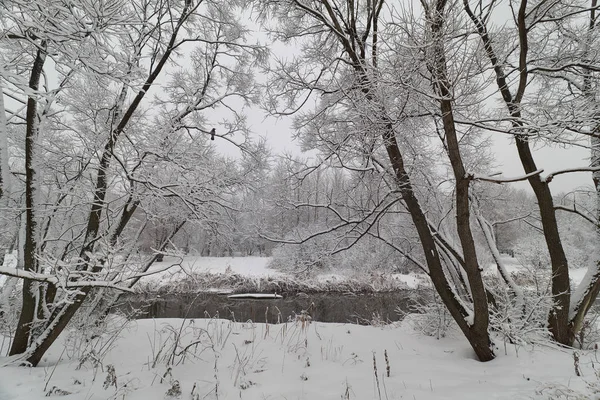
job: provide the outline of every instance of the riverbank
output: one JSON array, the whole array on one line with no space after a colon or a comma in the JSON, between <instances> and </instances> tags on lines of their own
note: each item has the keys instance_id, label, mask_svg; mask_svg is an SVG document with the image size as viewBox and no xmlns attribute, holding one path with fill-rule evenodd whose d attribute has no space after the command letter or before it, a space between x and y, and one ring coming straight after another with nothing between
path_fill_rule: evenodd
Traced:
<instances>
[{"instance_id":1,"label":"riverbank","mask_svg":"<svg viewBox=\"0 0 600 400\"><path fill-rule=\"evenodd\" d=\"M540 345L510 345L496 339L497 360L485 363L476 362L471 349L458 332L438 340L415 333L409 319L401 323L379 326L316 323L300 319L279 325L234 322L216 319L187 320L177 319L123 321L115 319L100 332L74 331L51 348L38 368L5 367L0 370L0 386L6 399L41 400L47 396L62 396L74 400L122 399L127 400L201 399L288 400L401 399L432 400L453 399L470 400L493 399L597 399L599 390L594 351L578 351L580 376L575 373L572 351L554 347L548 343Z\"/></svg>"}]
</instances>

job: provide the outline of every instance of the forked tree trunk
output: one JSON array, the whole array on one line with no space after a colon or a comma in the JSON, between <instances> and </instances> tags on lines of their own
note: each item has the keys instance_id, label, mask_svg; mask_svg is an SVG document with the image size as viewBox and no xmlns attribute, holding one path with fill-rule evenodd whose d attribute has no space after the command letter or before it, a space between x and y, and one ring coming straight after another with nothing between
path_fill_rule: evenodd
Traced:
<instances>
[{"instance_id":1,"label":"forked tree trunk","mask_svg":"<svg viewBox=\"0 0 600 400\"><path fill-rule=\"evenodd\" d=\"M396 184L410 214L418 234L432 281L443 302L471 345L480 361L488 361L496 358L488 330L489 317L486 292L480 274L469 225L468 202L468 183L461 179L456 179L461 191L461 211L457 216L457 221L461 227L460 235L464 253L469 259L465 261L469 287L474 293L473 312L467 309L450 283L443 266L433 233L423 210L414 192L411 180L406 170L392 121L387 116L386 111L374 94L376 87L370 79L366 58L366 40L371 32L373 41L371 54L373 67L377 67L377 17L383 2L373 6L371 20L367 25L373 32L364 31L362 39L356 44L357 32L364 30L355 19L340 22L341 15L335 12L338 7L326 0L322 2L331 21L324 21L321 13L304 10L313 15L319 23L325 23L338 38L346 53L360 83L360 89L366 100L373 103L373 110L377 110L380 121L382 139L394 172ZM443 9L446 0L436 4Z\"/></svg>"},{"instance_id":2,"label":"forked tree trunk","mask_svg":"<svg viewBox=\"0 0 600 400\"><path fill-rule=\"evenodd\" d=\"M551 282L554 304L548 317L549 329L555 341L562 344L572 345L572 336L569 331L570 287L568 261L562 244L555 213L552 195L549 186L549 182L542 181L538 174L533 174L527 179L537 199L541 219L543 232L550 258L552 275ZM527 0L521 0L516 22L519 36L519 76L518 87L514 95L509 87L506 75L493 47L486 25L472 12L468 0L463 0L464 9L474 24L482 41L486 53L494 70L498 89L503 98L510 116L513 129L517 132L515 139L516 148L525 173L530 174L538 171L529 143L527 128L522 119L521 110L521 103L528 81L527 57L528 53Z\"/></svg>"},{"instance_id":3,"label":"forked tree trunk","mask_svg":"<svg viewBox=\"0 0 600 400\"><path fill-rule=\"evenodd\" d=\"M465 323L457 320L459 325L467 325L462 328L481 361L493 360L494 355L488 330L489 326L489 309L486 289L483 282L471 226L469 187L471 182L466 172L462 158L457 135L453 112L452 88L447 75L447 64L444 46L444 34L446 18L446 0L436 0L434 10L426 19L432 34L431 57L428 61L428 68L433 79L433 88L438 98L446 141L447 152L452 168L455 180L456 217L457 231L461 245L464 263L463 267L466 273L468 286L470 291L473 310L472 320Z\"/></svg>"},{"instance_id":4,"label":"forked tree trunk","mask_svg":"<svg viewBox=\"0 0 600 400\"><path fill-rule=\"evenodd\" d=\"M462 304L453 290L445 274L434 238L425 215L414 193L409 176L404 166L404 162L393 130L387 129L384 137L387 152L395 173L396 182L416 228L426 260L431 280L442 301L469 342L480 361L489 361L495 358L492 343L488 331L487 326L478 321L479 325L471 324L468 320L472 317Z\"/></svg>"}]
</instances>

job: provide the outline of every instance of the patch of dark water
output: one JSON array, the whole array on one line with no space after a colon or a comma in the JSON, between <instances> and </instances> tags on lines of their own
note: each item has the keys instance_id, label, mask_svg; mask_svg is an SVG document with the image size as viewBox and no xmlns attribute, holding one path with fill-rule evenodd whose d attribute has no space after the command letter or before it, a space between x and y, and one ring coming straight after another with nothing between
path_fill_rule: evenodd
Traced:
<instances>
[{"instance_id":1,"label":"patch of dark water","mask_svg":"<svg viewBox=\"0 0 600 400\"><path fill-rule=\"evenodd\" d=\"M355 323L365 324L402 320L402 313L397 310L408 311L415 302L415 292L411 290L389 292L359 293L320 292L314 293L283 293L281 299L232 299L223 294L211 293L185 293L153 295L128 295L122 297L123 302L118 307L121 311L128 312L139 310L138 318L210 318L215 317L239 321L247 321L275 323L288 321L302 315L309 315L312 320L324 322Z\"/></svg>"}]
</instances>

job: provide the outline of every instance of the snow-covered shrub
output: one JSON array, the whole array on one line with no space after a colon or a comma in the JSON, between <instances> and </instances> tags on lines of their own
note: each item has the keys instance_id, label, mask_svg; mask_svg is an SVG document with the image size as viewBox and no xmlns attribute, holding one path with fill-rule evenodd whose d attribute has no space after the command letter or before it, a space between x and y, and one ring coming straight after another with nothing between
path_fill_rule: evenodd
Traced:
<instances>
[{"instance_id":1,"label":"snow-covered shrub","mask_svg":"<svg viewBox=\"0 0 600 400\"><path fill-rule=\"evenodd\" d=\"M14 278L9 278L0 289L0 356L7 354L10 345L11 339L15 331L18 321L22 301L21 294L21 290L18 285L18 279Z\"/></svg>"},{"instance_id":2,"label":"snow-covered shrub","mask_svg":"<svg viewBox=\"0 0 600 400\"><path fill-rule=\"evenodd\" d=\"M423 293L424 297L416 301L415 305L410 307L410 313L407 313L398 308L397 311L400 315L404 314L406 320L416 332L439 339L445 337L453 327L456 327L456 323L435 291L427 291L430 293Z\"/></svg>"},{"instance_id":3,"label":"snow-covered shrub","mask_svg":"<svg viewBox=\"0 0 600 400\"><path fill-rule=\"evenodd\" d=\"M545 241L543 235L533 233L525 237L515 245L514 252L516 258L525 266L533 268L537 270L540 269L550 269L550 260Z\"/></svg>"},{"instance_id":4,"label":"snow-covered shrub","mask_svg":"<svg viewBox=\"0 0 600 400\"><path fill-rule=\"evenodd\" d=\"M22 285L20 279L0 275L0 356L8 353L9 344L17 325L19 317L19 311L21 308L22 299L21 292ZM14 251L5 255L1 266L12 268L17 267L17 252Z\"/></svg>"},{"instance_id":5,"label":"snow-covered shrub","mask_svg":"<svg viewBox=\"0 0 600 400\"><path fill-rule=\"evenodd\" d=\"M285 243L278 246L272 252L273 260L270 267L286 272L293 273L302 277L309 277L328 270L352 272L359 275L375 272L381 272L408 273L416 269L413 263L397 251L378 239L367 236L354 243L348 238L339 238L332 235L322 235L308 239L302 243L294 244ZM309 237L312 232L317 232L318 228L297 229L299 230L285 238L289 241L297 241L301 238Z\"/></svg>"},{"instance_id":6,"label":"snow-covered shrub","mask_svg":"<svg viewBox=\"0 0 600 400\"><path fill-rule=\"evenodd\" d=\"M520 292L516 293L509 288L499 276L485 276L485 285L493 296L493 300L490 306L490 329L498 335L505 345L509 343L516 345L549 340L547 325L547 317L552 305L552 297L548 280L548 272L533 268L521 270L518 275L512 274L513 279L517 282Z\"/></svg>"},{"instance_id":7,"label":"snow-covered shrub","mask_svg":"<svg viewBox=\"0 0 600 400\"><path fill-rule=\"evenodd\" d=\"M365 237L347 249L334 255L334 264L337 269L349 270L358 273L369 273L374 271L381 272L407 273L415 270L414 264L401 254L380 240L370 237Z\"/></svg>"},{"instance_id":8,"label":"snow-covered shrub","mask_svg":"<svg viewBox=\"0 0 600 400\"><path fill-rule=\"evenodd\" d=\"M594 225L583 221L580 216L565 212L559 212L557 215L562 244L571 268L585 268L589 267L595 263L598 256L597 235ZM551 265L546 242L542 233L532 230L526 230L520 233L519 241L514 246L514 254L524 265L542 269L549 269ZM578 207L568 202L565 206L568 208Z\"/></svg>"},{"instance_id":9,"label":"snow-covered shrub","mask_svg":"<svg viewBox=\"0 0 600 400\"><path fill-rule=\"evenodd\" d=\"M586 350L597 349L600 344L600 315L596 312L591 311L586 317L583 324L582 328L576 337L575 340L577 347L581 348Z\"/></svg>"},{"instance_id":10,"label":"snow-covered shrub","mask_svg":"<svg viewBox=\"0 0 600 400\"><path fill-rule=\"evenodd\" d=\"M600 399L600 373L597 371L592 379L586 378L584 379L585 383L585 388L576 388L554 383L549 383L541 385L538 389L536 389L537 398L545 400L581 400Z\"/></svg>"},{"instance_id":11,"label":"snow-covered shrub","mask_svg":"<svg viewBox=\"0 0 600 400\"><path fill-rule=\"evenodd\" d=\"M101 366L104 358L113 347L130 321L126 316L119 314L112 314L102 318L89 318L89 314L82 313L78 313L71 322L71 328L66 335L64 343L67 357L78 360L80 368L89 363L93 367Z\"/></svg>"},{"instance_id":12,"label":"snow-covered shrub","mask_svg":"<svg viewBox=\"0 0 600 400\"><path fill-rule=\"evenodd\" d=\"M301 243L293 244L286 243L280 245L273 250L271 266L269 267L293 274L299 277L309 277L321 272L325 271L331 268L333 259L332 254L332 245L324 234L323 236L313 237ZM294 234L290 234L287 240L294 241L300 241L299 238L304 238L310 235L310 230L297 230Z\"/></svg>"}]
</instances>

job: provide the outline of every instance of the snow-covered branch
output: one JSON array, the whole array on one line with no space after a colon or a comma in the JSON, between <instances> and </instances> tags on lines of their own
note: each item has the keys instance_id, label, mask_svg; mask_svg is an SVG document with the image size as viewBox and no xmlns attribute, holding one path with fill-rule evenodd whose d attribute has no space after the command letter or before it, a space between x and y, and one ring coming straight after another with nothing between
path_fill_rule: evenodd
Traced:
<instances>
[{"instance_id":1,"label":"snow-covered branch","mask_svg":"<svg viewBox=\"0 0 600 400\"><path fill-rule=\"evenodd\" d=\"M595 172L600 171L600 167L578 167L576 168L570 168L556 171L549 174L546 177L542 178L543 181L549 183L553 180L554 177L562 174L580 172Z\"/></svg>"},{"instance_id":2,"label":"snow-covered branch","mask_svg":"<svg viewBox=\"0 0 600 400\"><path fill-rule=\"evenodd\" d=\"M477 174L467 174L466 178L468 179L496 183L500 184L503 183L509 183L523 181L528 179L534 176L539 175L545 170L541 169L532 172L521 176L510 178L497 178L492 176L488 176Z\"/></svg>"},{"instance_id":3,"label":"snow-covered branch","mask_svg":"<svg viewBox=\"0 0 600 400\"><path fill-rule=\"evenodd\" d=\"M595 226L598 226L599 222L588 216L578 210L574 208L570 208L565 206L559 205L555 206L555 210L560 210L576 214L583 218Z\"/></svg>"},{"instance_id":4,"label":"snow-covered branch","mask_svg":"<svg viewBox=\"0 0 600 400\"><path fill-rule=\"evenodd\" d=\"M68 289L72 289L88 287L99 287L110 288L122 291L133 292L131 288L118 285L118 281L112 281L92 280L88 281L84 280L71 281L67 280L66 282L61 280L58 276L54 275L31 272L15 268L0 266L0 275L4 275L22 279L26 279L35 281L48 283L58 288Z\"/></svg>"}]
</instances>

